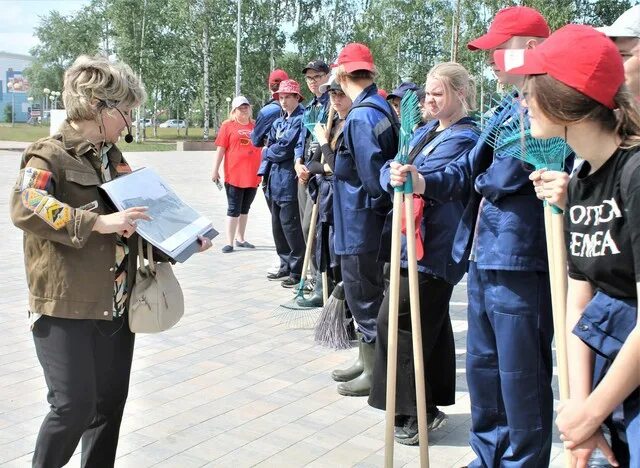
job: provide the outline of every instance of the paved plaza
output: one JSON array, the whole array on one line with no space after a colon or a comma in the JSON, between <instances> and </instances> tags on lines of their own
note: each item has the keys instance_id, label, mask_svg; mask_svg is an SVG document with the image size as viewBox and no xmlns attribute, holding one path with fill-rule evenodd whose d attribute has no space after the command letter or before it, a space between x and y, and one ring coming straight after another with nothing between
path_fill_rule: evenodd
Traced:
<instances>
[{"instance_id":1,"label":"paved plaza","mask_svg":"<svg viewBox=\"0 0 640 468\"><path fill-rule=\"evenodd\" d=\"M288 329L272 314L278 305L292 298L291 291L265 279L265 273L276 261L267 207L260 191L251 210L247 239L258 247L254 250L237 250L230 254L222 254L223 235L214 240L213 248L174 268L185 294L185 316L176 327L159 335L137 335L129 398L123 420L116 467L169 467L182 468L206 466L234 467L253 466L278 467L382 467L384 458L384 412L369 407L365 398L340 397L329 374L332 369L349 363L356 357L356 349L338 352L314 345L312 329ZM3 248L0 252L0 466L29 467L39 425L47 410L45 381L35 353L27 322L27 291L23 263L21 232L12 226L8 214L8 196L17 176L20 152L0 149L0 228ZM467 441L470 423L469 398L465 381L466 283L456 286L451 306L457 358L457 390L455 406L441 408L449 415L448 424L430 436L431 468L461 467L474 458ZM211 154L202 152L127 153L132 167L153 167L195 208L213 220L214 227L223 232L226 209L226 197L210 182ZM395 466L419 467L418 448L395 445ZM559 440L556 433L552 466L562 467ZM79 448L68 466L80 465Z\"/></svg>"}]
</instances>

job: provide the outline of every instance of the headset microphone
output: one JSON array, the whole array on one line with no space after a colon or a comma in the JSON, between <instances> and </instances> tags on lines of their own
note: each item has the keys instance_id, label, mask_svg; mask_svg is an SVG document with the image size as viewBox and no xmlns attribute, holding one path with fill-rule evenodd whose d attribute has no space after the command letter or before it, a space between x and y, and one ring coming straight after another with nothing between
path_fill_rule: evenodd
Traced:
<instances>
[{"instance_id":1,"label":"headset microphone","mask_svg":"<svg viewBox=\"0 0 640 468\"><path fill-rule=\"evenodd\" d=\"M124 121L127 129L127 133L124 138L125 142L128 143L132 143L133 141L133 137L131 133L131 129L126 119L121 111L116 107L114 107L119 113Z\"/></svg>"}]
</instances>

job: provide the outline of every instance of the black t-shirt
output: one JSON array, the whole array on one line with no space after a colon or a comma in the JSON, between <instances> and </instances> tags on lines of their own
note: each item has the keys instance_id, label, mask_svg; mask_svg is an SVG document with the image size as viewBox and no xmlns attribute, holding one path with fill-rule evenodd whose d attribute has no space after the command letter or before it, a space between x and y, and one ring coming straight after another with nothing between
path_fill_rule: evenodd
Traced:
<instances>
[{"instance_id":1,"label":"black t-shirt","mask_svg":"<svg viewBox=\"0 0 640 468\"><path fill-rule=\"evenodd\" d=\"M576 175L571 179L568 190L568 208L565 212L565 230L570 277L578 280L589 281L596 290L600 290L615 298L637 298L636 282L640 281L640 167L636 168L631 176L625 200L622 200L620 180L628 159L640 157L640 147L625 150L620 148L595 173L589 174L591 168L588 162L584 162Z\"/></svg>"}]
</instances>

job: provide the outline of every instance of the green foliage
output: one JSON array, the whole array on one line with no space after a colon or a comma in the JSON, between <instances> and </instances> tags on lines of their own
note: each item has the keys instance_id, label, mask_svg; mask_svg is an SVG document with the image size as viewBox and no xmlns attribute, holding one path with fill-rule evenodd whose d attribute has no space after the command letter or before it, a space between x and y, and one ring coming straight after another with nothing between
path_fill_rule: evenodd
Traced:
<instances>
[{"instance_id":1,"label":"green foliage","mask_svg":"<svg viewBox=\"0 0 640 468\"><path fill-rule=\"evenodd\" d=\"M12 105L11 103L7 103L4 108L4 121L7 122L11 122L12 120Z\"/></svg>"},{"instance_id":2,"label":"green foliage","mask_svg":"<svg viewBox=\"0 0 640 468\"><path fill-rule=\"evenodd\" d=\"M370 45L377 66L379 87L391 90L402 81L424 82L428 70L437 63L456 57L475 77L483 102L489 102L496 83L485 65L485 54L467 51L466 44L486 31L495 13L501 8L514 4L531 6L540 10L554 30L570 21L598 25L610 23L636 0L242 0L241 19L241 92L253 103L255 112L271 96L265 83L269 70L283 68L306 89L301 71L308 61L320 58L329 63L333 61L344 44L355 41ZM44 87L61 91L63 72L78 55L101 53L126 61L142 78L148 94L147 113L202 122L204 117L205 87L209 89L210 124L217 127L227 114L227 99L235 94L235 60L237 0L92 0L89 6L72 15L64 16L54 11L42 17L36 33L40 43L31 51L36 60L25 72L31 83L34 97L39 98ZM208 56L208 81L204 82L204 58Z\"/></svg>"}]
</instances>

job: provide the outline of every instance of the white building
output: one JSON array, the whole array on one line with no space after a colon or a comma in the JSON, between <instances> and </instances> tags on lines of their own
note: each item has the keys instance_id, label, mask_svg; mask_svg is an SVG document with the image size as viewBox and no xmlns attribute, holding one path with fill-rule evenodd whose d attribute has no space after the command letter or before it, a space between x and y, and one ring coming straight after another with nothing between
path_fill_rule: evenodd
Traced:
<instances>
[{"instance_id":1,"label":"white building","mask_svg":"<svg viewBox=\"0 0 640 468\"><path fill-rule=\"evenodd\" d=\"M23 71L33 62L34 58L28 55L19 54L0 51L0 122L6 121L5 114L5 107L9 104L15 103L15 111L14 118L16 122L26 122L29 117L28 110L30 105L27 99L29 91L29 84L24 76Z\"/></svg>"}]
</instances>

